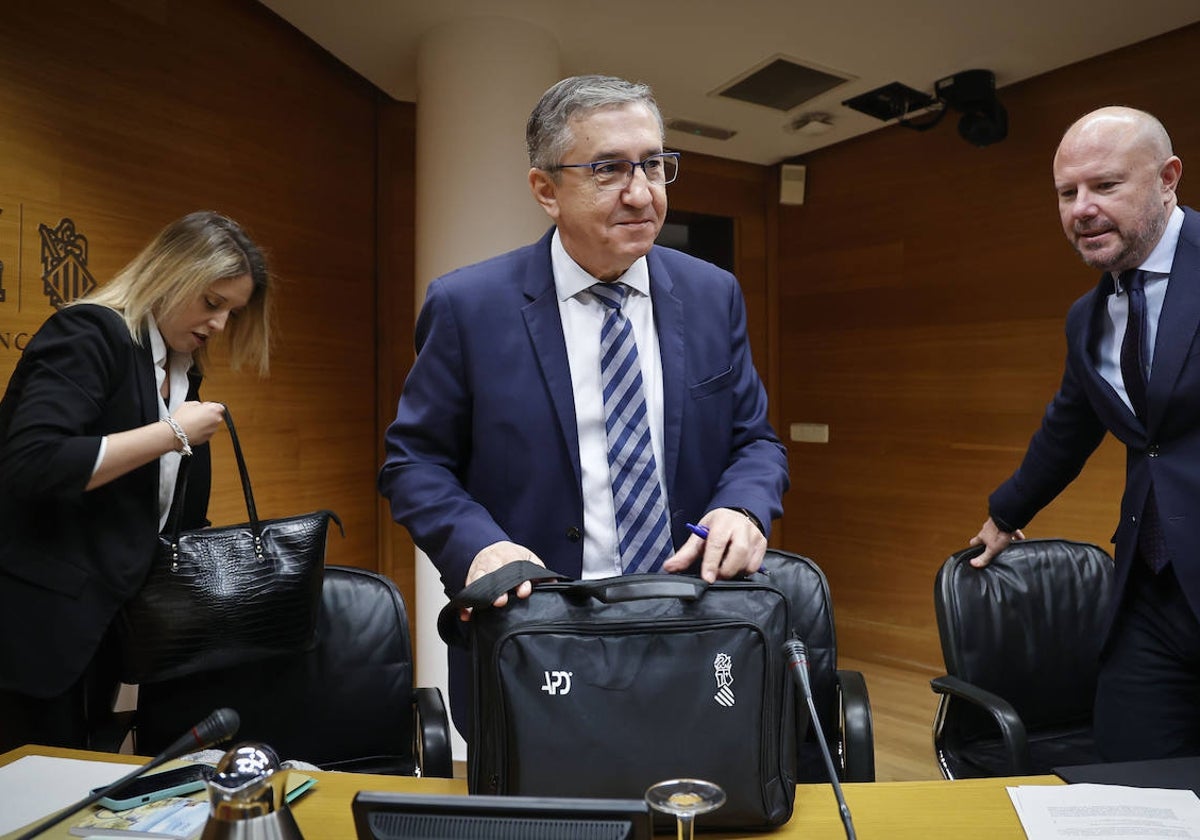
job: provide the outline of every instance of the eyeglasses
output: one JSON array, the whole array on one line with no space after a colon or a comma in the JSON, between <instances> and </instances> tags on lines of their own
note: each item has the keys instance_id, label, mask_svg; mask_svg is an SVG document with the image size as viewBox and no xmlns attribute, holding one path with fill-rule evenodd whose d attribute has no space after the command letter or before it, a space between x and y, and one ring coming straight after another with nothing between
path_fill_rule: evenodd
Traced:
<instances>
[{"instance_id":1,"label":"eyeglasses","mask_svg":"<svg viewBox=\"0 0 1200 840\"><path fill-rule=\"evenodd\" d=\"M551 168L551 171L573 168L590 168L593 181L599 190L623 190L631 183L635 169L641 168L649 185L664 186L673 182L678 177L680 152L666 152L652 155L639 162L623 159L602 160L589 163L573 164L560 164Z\"/></svg>"}]
</instances>

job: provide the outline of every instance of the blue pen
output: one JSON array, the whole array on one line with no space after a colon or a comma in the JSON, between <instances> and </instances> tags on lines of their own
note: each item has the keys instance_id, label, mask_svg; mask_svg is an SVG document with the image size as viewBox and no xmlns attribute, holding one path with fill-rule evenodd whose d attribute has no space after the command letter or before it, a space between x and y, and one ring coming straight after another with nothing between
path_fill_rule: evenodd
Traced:
<instances>
[{"instance_id":1,"label":"blue pen","mask_svg":"<svg viewBox=\"0 0 1200 840\"><path fill-rule=\"evenodd\" d=\"M702 525L698 525L690 523L686 523L686 527L694 534L702 539L706 540L709 536L709 531L707 527Z\"/></svg>"}]
</instances>

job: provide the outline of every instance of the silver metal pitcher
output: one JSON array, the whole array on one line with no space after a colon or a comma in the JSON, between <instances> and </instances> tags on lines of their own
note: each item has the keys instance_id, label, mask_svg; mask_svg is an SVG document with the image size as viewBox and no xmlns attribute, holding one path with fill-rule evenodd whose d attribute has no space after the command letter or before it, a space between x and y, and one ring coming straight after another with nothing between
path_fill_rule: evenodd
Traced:
<instances>
[{"instance_id":1,"label":"silver metal pitcher","mask_svg":"<svg viewBox=\"0 0 1200 840\"><path fill-rule=\"evenodd\" d=\"M265 744L246 742L231 748L217 765L216 774L208 783L212 809L200 840L302 840L302 835L287 805L285 797L287 774L275 752Z\"/></svg>"}]
</instances>

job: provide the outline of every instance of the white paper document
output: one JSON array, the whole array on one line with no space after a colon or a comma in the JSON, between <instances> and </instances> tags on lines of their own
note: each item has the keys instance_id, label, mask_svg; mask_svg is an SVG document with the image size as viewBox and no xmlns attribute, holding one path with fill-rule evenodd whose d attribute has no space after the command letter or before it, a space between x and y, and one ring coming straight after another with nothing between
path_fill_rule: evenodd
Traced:
<instances>
[{"instance_id":1,"label":"white paper document","mask_svg":"<svg viewBox=\"0 0 1200 840\"><path fill-rule=\"evenodd\" d=\"M1108 840L1145 840L1149 838L1184 838L1188 840L1200 840L1200 800L1192 790L1169 790L1093 784L1073 784L1057 786L1029 786L1007 787L1008 792L1029 840L1058 840L1084 838L1104 838Z\"/></svg>"},{"instance_id":2,"label":"white paper document","mask_svg":"<svg viewBox=\"0 0 1200 840\"><path fill-rule=\"evenodd\" d=\"M30 755L23 757L0 769L0 834L5 834L67 806L87 796L92 789L115 781L133 770L134 765Z\"/></svg>"}]
</instances>

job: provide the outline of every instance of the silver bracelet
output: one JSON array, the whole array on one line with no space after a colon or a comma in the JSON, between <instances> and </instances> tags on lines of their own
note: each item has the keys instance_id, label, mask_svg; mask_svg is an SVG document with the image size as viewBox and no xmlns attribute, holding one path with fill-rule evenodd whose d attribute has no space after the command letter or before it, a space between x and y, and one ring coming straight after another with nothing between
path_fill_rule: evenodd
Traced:
<instances>
[{"instance_id":1,"label":"silver bracelet","mask_svg":"<svg viewBox=\"0 0 1200 840\"><path fill-rule=\"evenodd\" d=\"M173 417L169 417L162 418L162 422L167 423L174 433L181 445L179 452L183 457L191 456L193 453L186 433L178 422Z\"/></svg>"}]
</instances>

